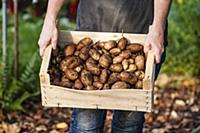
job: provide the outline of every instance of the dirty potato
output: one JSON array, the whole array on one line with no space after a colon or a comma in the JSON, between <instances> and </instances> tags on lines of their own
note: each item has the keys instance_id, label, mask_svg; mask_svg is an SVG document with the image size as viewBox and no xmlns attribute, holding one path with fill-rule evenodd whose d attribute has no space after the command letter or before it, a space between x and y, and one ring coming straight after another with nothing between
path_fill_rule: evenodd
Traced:
<instances>
[{"instance_id":1,"label":"dirty potato","mask_svg":"<svg viewBox=\"0 0 200 133\"><path fill-rule=\"evenodd\" d=\"M91 56L94 60L98 61L100 57L100 53L96 50L94 49L90 49L89 52L90 58Z\"/></svg>"},{"instance_id":2,"label":"dirty potato","mask_svg":"<svg viewBox=\"0 0 200 133\"><path fill-rule=\"evenodd\" d=\"M145 66L145 60L144 56L140 55L138 55L137 57L136 55L135 62L136 65L138 70L144 70Z\"/></svg>"},{"instance_id":3,"label":"dirty potato","mask_svg":"<svg viewBox=\"0 0 200 133\"><path fill-rule=\"evenodd\" d=\"M106 42L104 42L104 49L109 50L115 47L116 47L116 42L114 40L110 40Z\"/></svg>"},{"instance_id":4,"label":"dirty potato","mask_svg":"<svg viewBox=\"0 0 200 133\"><path fill-rule=\"evenodd\" d=\"M110 70L104 69L101 71L100 78L100 82L104 83L108 81L107 80L109 76L110 72L108 71Z\"/></svg>"},{"instance_id":5,"label":"dirty potato","mask_svg":"<svg viewBox=\"0 0 200 133\"><path fill-rule=\"evenodd\" d=\"M99 61L100 65L104 68L108 68L112 62L112 58L108 55L107 54L103 54L100 58Z\"/></svg>"},{"instance_id":6,"label":"dirty potato","mask_svg":"<svg viewBox=\"0 0 200 133\"><path fill-rule=\"evenodd\" d=\"M114 83L111 88L112 89L129 89L130 87L130 85L125 82L121 81L117 81L119 82Z\"/></svg>"},{"instance_id":7,"label":"dirty potato","mask_svg":"<svg viewBox=\"0 0 200 133\"><path fill-rule=\"evenodd\" d=\"M109 69L113 72L120 72L124 69L123 68L121 64L111 64L110 68Z\"/></svg>"},{"instance_id":8,"label":"dirty potato","mask_svg":"<svg viewBox=\"0 0 200 133\"><path fill-rule=\"evenodd\" d=\"M64 49L64 55L65 57L70 56L72 56L74 53L76 48L75 44L67 44Z\"/></svg>"},{"instance_id":9,"label":"dirty potato","mask_svg":"<svg viewBox=\"0 0 200 133\"><path fill-rule=\"evenodd\" d=\"M126 49L130 50L132 53L135 53L143 50L143 45L142 45L138 43L132 43L128 45Z\"/></svg>"},{"instance_id":10,"label":"dirty potato","mask_svg":"<svg viewBox=\"0 0 200 133\"><path fill-rule=\"evenodd\" d=\"M125 49L128 42L128 40L124 37L122 38L118 41L118 48L121 48L119 49L124 50Z\"/></svg>"},{"instance_id":11,"label":"dirty potato","mask_svg":"<svg viewBox=\"0 0 200 133\"><path fill-rule=\"evenodd\" d=\"M67 69L65 72L67 78L71 80L76 80L78 77L78 73L72 69Z\"/></svg>"},{"instance_id":12,"label":"dirty potato","mask_svg":"<svg viewBox=\"0 0 200 133\"><path fill-rule=\"evenodd\" d=\"M93 81L93 77L91 73L90 72L86 70L82 70L81 75L81 81L85 87L91 85L92 85Z\"/></svg>"}]
</instances>

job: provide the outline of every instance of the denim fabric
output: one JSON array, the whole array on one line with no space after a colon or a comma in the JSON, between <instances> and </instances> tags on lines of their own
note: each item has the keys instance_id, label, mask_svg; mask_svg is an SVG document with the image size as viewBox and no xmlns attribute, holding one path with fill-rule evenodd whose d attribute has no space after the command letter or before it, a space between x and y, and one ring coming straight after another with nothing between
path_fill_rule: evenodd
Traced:
<instances>
[{"instance_id":1,"label":"denim fabric","mask_svg":"<svg viewBox=\"0 0 200 133\"><path fill-rule=\"evenodd\" d=\"M106 116L106 110L92 109L82 109L74 108L72 114L72 118L70 126L69 133L103 133L104 123ZM113 111L113 115L112 128L111 133L141 133L143 128L144 118L144 112L124 111L119 110L115 110ZM155 72L155 79L157 79L158 74L160 70L161 66L165 59L166 53L167 52L164 52L161 59L161 63L156 65Z\"/></svg>"}]
</instances>

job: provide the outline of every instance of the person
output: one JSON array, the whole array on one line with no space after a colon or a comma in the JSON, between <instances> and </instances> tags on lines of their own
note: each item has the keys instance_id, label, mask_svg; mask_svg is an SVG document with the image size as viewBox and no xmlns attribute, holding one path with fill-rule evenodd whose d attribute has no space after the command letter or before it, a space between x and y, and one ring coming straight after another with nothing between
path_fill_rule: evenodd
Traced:
<instances>
[{"instance_id":1,"label":"person","mask_svg":"<svg viewBox=\"0 0 200 133\"><path fill-rule=\"evenodd\" d=\"M165 51L167 44L167 18L170 8L171 0L80 0L78 7L76 26L76 30L85 31L112 32L138 33L147 34L145 41L144 48L144 52L153 51L155 56L156 70L155 78L157 78L161 65L165 58ZM104 122L106 115L106 110L92 109L84 109L74 108L72 114L72 119L70 128L68 133L102 133L103 131ZM57 48L56 47L58 36L58 31L56 27L56 18L59 11L62 5L64 0L52 0L48 2L48 7L40 37L38 42L41 56L43 55L44 51L48 44L52 45L53 49ZM114 133L138 133L142 132L144 120L144 112L123 111L119 110L114 110L113 113L112 127L111 132Z\"/></svg>"}]
</instances>

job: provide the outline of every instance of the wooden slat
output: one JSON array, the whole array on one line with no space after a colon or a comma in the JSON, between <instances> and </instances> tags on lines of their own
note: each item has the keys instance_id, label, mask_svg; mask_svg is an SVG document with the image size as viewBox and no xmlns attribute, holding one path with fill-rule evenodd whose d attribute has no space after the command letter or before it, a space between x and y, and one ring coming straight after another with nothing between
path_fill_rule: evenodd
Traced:
<instances>
[{"instance_id":1,"label":"wooden slat","mask_svg":"<svg viewBox=\"0 0 200 133\"><path fill-rule=\"evenodd\" d=\"M52 86L47 86L44 90L45 98L42 100L46 101L42 104L45 106L54 107L71 107L88 108L109 109L131 110L142 111L147 111L147 112L151 110L149 107L151 103L151 95L150 91L146 90L132 89L125 89L107 90L87 91L85 91L70 89L65 88L51 85Z\"/></svg>"}]
</instances>

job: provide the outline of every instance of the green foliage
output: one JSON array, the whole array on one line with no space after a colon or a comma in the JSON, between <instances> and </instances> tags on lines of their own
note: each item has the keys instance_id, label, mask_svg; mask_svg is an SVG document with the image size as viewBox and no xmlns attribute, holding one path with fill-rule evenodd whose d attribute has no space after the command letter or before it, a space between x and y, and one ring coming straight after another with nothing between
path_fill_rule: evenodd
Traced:
<instances>
[{"instance_id":1,"label":"green foliage","mask_svg":"<svg viewBox=\"0 0 200 133\"><path fill-rule=\"evenodd\" d=\"M168 51L167 58L165 64L166 65L163 65L162 71L171 74L179 74L187 76L198 76L200 73L200 57L199 59L200 53L199 54L200 48L200 25L199 21L200 15L200 1L198 0L192 0L188 1L180 0L175 0L173 4L170 15L169 20L169 44L167 49Z\"/></svg>"},{"instance_id":2,"label":"green foliage","mask_svg":"<svg viewBox=\"0 0 200 133\"><path fill-rule=\"evenodd\" d=\"M21 75L20 79L18 80L16 80L13 76L10 68L12 64L6 63L2 63L0 69L1 73L0 88L0 107L3 109L11 111L15 110L24 111L25 111L22 105L23 102L28 98L39 94L39 90L38 87L39 83L38 76L38 67L35 65L39 64L38 55L37 51L36 53L34 53L32 57L29 61Z\"/></svg>"}]
</instances>

